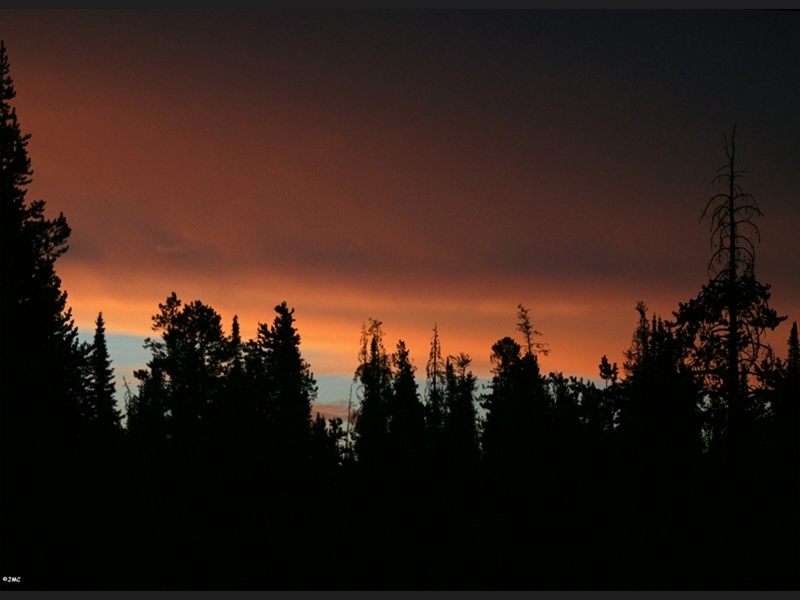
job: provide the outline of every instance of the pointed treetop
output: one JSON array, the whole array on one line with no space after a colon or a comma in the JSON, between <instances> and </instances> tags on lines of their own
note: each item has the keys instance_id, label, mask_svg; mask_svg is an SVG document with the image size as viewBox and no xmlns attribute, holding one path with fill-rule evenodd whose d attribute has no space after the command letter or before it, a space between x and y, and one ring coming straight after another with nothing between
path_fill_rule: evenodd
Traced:
<instances>
[{"instance_id":1,"label":"pointed treetop","mask_svg":"<svg viewBox=\"0 0 800 600\"><path fill-rule=\"evenodd\" d=\"M231 341L234 346L237 347L241 344L240 328L237 315L234 315L232 322L232 326Z\"/></svg>"},{"instance_id":2,"label":"pointed treetop","mask_svg":"<svg viewBox=\"0 0 800 600\"><path fill-rule=\"evenodd\" d=\"M5 102L14 98L16 94L13 85L13 80L9 75L10 67L4 42L0 39L0 78L2 82L0 86L0 99L4 104L5 109Z\"/></svg>"},{"instance_id":3,"label":"pointed treetop","mask_svg":"<svg viewBox=\"0 0 800 600\"><path fill-rule=\"evenodd\" d=\"M13 205L19 210L22 206L25 194L24 188L31 183L32 172L30 159L27 154L27 146L31 134L22 135L15 110L9 103L16 95L12 79L9 75L10 67L4 43L0 40L0 129L1 133L0 138L0 163L2 167L2 178L0 184L0 196L4 204ZM39 217L43 208L43 204L30 216Z\"/></svg>"},{"instance_id":4,"label":"pointed treetop","mask_svg":"<svg viewBox=\"0 0 800 600\"><path fill-rule=\"evenodd\" d=\"M525 340L527 355L542 354L546 356L550 353L546 343L535 342L534 339L542 335L539 331L535 330L532 325L529 316L529 309L525 308L522 304L518 304L518 323L517 328L523 335Z\"/></svg>"},{"instance_id":5,"label":"pointed treetop","mask_svg":"<svg viewBox=\"0 0 800 600\"><path fill-rule=\"evenodd\" d=\"M618 377L618 367L615 361L612 365L608 360L606 355L603 355L599 368L599 372L600 378L606 382L606 387L609 383L615 384Z\"/></svg>"},{"instance_id":6,"label":"pointed treetop","mask_svg":"<svg viewBox=\"0 0 800 600\"><path fill-rule=\"evenodd\" d=\"M122 416L116 404L115 395L116 390L114 372L108 350L105 335L105 325L101 311L96 320L96 328L90 356L91 379L90 390L90 417L103 427L115 429L119 428Z\"/></svg>"},{"instance_id":7,"label":"pointed treetop","mask_svg":"<svg viewBox=\"0 0 800 600\"><path fill-rule=\"evenodd\" d=\"M800 343L798 339L798 333L797 322L793 322L788 342L789 348L787 361L790 372L795 373L800 373Z\"/></svg>"},{"instance_id":8,"label":"pointed treetop","mask_svg":"<svg viewBox=\"0 0 800 600\"><path fill-rule=\"evenodd\" d=\"M429 401L432 394L435 396L441 393L444 385L445 373L445 364L442 356L440 339L438 333L438 327L436 323L433 329L433 333L429 356L426 366L426 375L427 379L426 396Z\"/></svg>"}]
</instances>

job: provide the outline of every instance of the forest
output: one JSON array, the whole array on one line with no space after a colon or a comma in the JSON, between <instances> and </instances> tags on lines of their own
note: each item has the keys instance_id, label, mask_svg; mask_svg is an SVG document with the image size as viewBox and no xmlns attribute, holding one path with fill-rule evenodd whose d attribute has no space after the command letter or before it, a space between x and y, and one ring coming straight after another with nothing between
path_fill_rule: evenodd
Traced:
<instances>
[{"instance_id":1,"label":"forest","mask_svg":"<svg viewBox=\"0 0 800 600\"><path fill-rule=\"evenodd\" d=\"M717 178L719 193L697 210L712 230L708 283L669 316L653 314L642 301L623 365L598 356L598 375L603 384L540 369L540 356L548 351L527 307L518 304L516 337L502 337L489 349L493 375L488 389L480 390L468 354L445 356L434 325L421 387L404 340L390 345L377 318L363 326L349 419L326 419L311 410L317 391L311 365L304 359L293 308L283 302L258 327L256 338L244 340L235 316L228 332L213 307L170 294L153 311L149 361L126 386L124 414L118 409L103 316L98 314L93 343L81 343L55 267L72 233L64 215L45 215L45 201L25 198L33 173L24 134L12 104L15 94L5 47L0 45L2 122L0 358L1 564L4 589L314 589L797 589L800 578L800 445L800 344L795 322L785 346L772 349L765 337L786 319L770 307L770 286L758 280L754 264L761 208L745 189L732 130Z\"/></svg>"}]
</instances>

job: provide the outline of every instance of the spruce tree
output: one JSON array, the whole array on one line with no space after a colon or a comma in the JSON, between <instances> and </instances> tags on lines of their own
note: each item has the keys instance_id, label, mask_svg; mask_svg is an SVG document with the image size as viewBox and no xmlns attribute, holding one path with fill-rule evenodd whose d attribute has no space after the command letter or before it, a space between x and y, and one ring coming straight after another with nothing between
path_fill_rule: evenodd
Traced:
<instances>
[{"instance_id":1,"label":"spruce tree","mask_svg":"<svg viewBox=\"0 0 800 600\"><path fill-rule=\"evenodd\" d=\"M355 449L359 462L372 466L381 464L386 460L388 449L389 417L389 403L392 393L392 376L389 358L383 344L383 332L380 321L370 319L370 327L362 326L361 345L359 356L359 363L354 380L360 383L357 392L361 403L355 415Z\"/></svg>"},{"instance_id":2,"label":"spruce tree","mask_svg":"<svg viewBox=\"0 0 800 600\"><path fill-rule=\"evenodd\" d=\"M303 359L300 350L300 337L294 325L294 309L289 309L286 302L274 307L277 314L272 325L259 324L258 335L258 343L263 350L264 362L269 385L269 417L274 430L275 440L285 452L296 458L306 453L309 442L312 422L311 417L311 405L317 394L316 383L307 362Z\"/></svg>"},{"instance_id":3,"label":"spruce tree","mask_svg":"<svg viewBox=\"0 0 800 600\"><path fill-rule=\"evenodd\" d=\"M52 552L47 561L64 548L53 535L53 529L62 526L74 505L67 493L76 483L76 473L83 464L81 444L85 430L80 413L80 400L84 393L83 356L77 341L77 332L65 303L67 298L55 271L55 260L66 251L70 230L63 215L51 220L45 217L45 201L27 202L26 195L33 173L27 151L30 136L22 134L15 109L10 105L15 96L5 44L0 40L0 369L0 470L3 480L0 489L0 503L2 507L0 561L8 571L20 572ZM53 577L53 563L41 568Z\"/></svg>"},{"instance_id":4,"label":"spruce tree","mask_svg":"<svg viewBox=\"0 0 800 600\"><path fill-rule=\"evenodd\" d=\"M449 356L445 363L446 383L446 393L445 402L447 407L443 430L443 436L445 441L446 453L452 465L467 466L477 462L478 456L478 443L477 414L475 404L475 396L477 389L477 378L470 370L471 359L467 354L462 353L457 356Z\"/></svg>"},{"instance_id":5,"label":"spruce tree","mask_svg":"<svg viewBox=\"0 0 800 600\"><path fill-rule=\"evenodd\" d=\"M444 400L446 384L445 375L445 363L442 357L441 344L438 332L438 327L434 325L428 361L426 365L425 415L426 419L426 426L429 445L435 454L441 449L441 438L446 409Z\"/></svg>"},{"instance_id":6,"label":"spruce tree","mask_svg":"<svg viewBox=\"0 0 800 600\"><path fill-rule=\"evenodd\" d=\"M685 348L673 325L656 316L648 318L646 305L640 301L636 307L639 314L639 322L629 350L625 352L626 359L624 366L626 377L622 385L624 399L619 413L619 432L628 444L628 455L643 464L663 466L668 463L680 466L699 454L701 449L701 426L698 409L701 399L699 386L694 375L684 360Z\"/></svg>"},{"instance_id":7,"label":"spruce tree","mask_svg":"<svg viewBox=\"0 0 800 600\"><path fill-rule=\"evenodd\" d=\"M83 357L77 342L77 332L66 304L67 297L55 272L55 260L66 251L70 229L62 213L54 220L45 219L45 201L26 202L26 195L33 173L27 151L30 136L21 133L15 109L9 104L15 95L5 44L0 40L0 290L0 361L3 371L0 391L2 416L4 458L12 456L10 446L19 443L31 446L36 454L48 453L62 439L74 439L74 428L79 426L79 399L83 392L81 370ZM35 441L41 438L49 441L40 445Z\"/></svg>"},{"instance_id":8,"label":"spruce tree","mask_svg":"<svg viewBox=\"0 0 800 600\"><path fill-rule=\"evenodd\" d=\"M546 344L533 341L540 333L534 330L529 318L527 309L518 305L518 330L524 335L525 349L511 337L504 337L492 346L491 362L493 366L492 372L491 393L483 397L481 404L486 411L482 442L487 461L517 466L541 458L547 443L546 437L550 429L550 416L549 405L537 358L537 354L547 354Z\"/></svg>"},{"instance_id":9,"label":"spruce tree","mask_svg":"<svg viewBox=\"0 0 800 600\"><path fill-rule=\"evenodd\" d=\"M120 429L121 414L117 407L115 397L115 382L114 373L107 347L105 335L105 326L101 311L97 318L94 339L89 356L90 377L88 395L91 420L104 429Z\"/></svg>"},{"instance_id":10,"label":"spruce tree","mask_svg":"<svg viewBox=\"0 0 800 600\"><path fill-rule=\"evenodd\" d=\"M413 463L421 457L425 444L425 426L424 407L420 401L415 380L416 367L412 364L404 341L400 340L397 345L397 350L391 357L391 361L394 368L392 376L392 393L389 406L389 429L392 458L396 463Z\"/></svg>"},{"instance_id":11,"label":"spruce tree","mask_svg":"<svg viewBox=\"0 0 800 600\"><path fill-rule=\"evenodd\" d=\"M211 307L197 301L184 305L173 291L164 304L159 304L159 313L153 316L153 330L161 333L161 341L149 338L145 339L145 347L152 352L152 358L147 365L149 369L137 371L136 375L148 392L147 404L152 407L161 407L168 416L171 434L175 436L193 438L200 432L211 413L218 409L225 390L225 370L231 358L231 345L223 332L220 315Z\"/></svg>"}]
</instances>

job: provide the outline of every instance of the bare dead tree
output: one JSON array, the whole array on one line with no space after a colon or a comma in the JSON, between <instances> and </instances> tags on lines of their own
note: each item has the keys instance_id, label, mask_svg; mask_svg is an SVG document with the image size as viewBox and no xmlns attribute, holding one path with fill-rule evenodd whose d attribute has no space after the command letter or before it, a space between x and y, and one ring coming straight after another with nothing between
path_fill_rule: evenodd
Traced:
<instances>
[{"instance_id":1,"label":"bare dead tree","mask_svg":"<svg viewBox=\"0 0 800 600\"><path fill-rule=\"evenodd\" d=\"M710 280L697 298L681 305L677 315L677 323L691 348L688 358L697 374L703 378L706 389L726 415L725 429L735 427L746 407L746 401L752 390L756 365L771 350L764 340L766 330L773 329L784 319L769 307L770 287L757 281L755 274L756 248L761 239L755 218L764 216L755 198L742 190L741 182L746 171L739 166L736 155L735 125L729 142L725 137L726 163L719 169L713 182L724 189L710 198L699 220L710 223L712 252L708 267Z\"/></svg>"}]
</instances>

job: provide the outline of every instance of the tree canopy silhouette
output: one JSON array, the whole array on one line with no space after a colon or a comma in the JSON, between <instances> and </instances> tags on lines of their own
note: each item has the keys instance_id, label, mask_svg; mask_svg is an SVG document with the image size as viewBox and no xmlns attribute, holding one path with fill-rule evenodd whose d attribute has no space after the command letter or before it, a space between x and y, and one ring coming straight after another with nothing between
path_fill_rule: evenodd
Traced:
<instances>
[{"instance_id":1,"label":"tree canopy silhouette","mask_svg":"<svg viewBox=\"0 0 800 600\"><path fill-rule=\"evenodd\" d=\"M425 411L425 418L429 448L436 454L441 451L441 442L445 411L445 402L444 404L446 382L445 375L445 363L442 356L441 345L437 325L434 325L428 360L426 366Z\"/></svg>"},{"instance_id":2,"label":"tree canopy silhouette","mask_svg":"<svg viewBox=\"0 0 800 600\"><path fill-rule=\"evenodd\" d=\"M622 370L604 354L598 367L604 387L556 372L543 377L538 358L548 351L523 304L517 305L518 340L504 336L491 347L492 384L481 400L485 420L476 414L477 383L468 354L443 355L435 325L425 368L425 403L421 401L410 351L402 339L389 356L380 320L363 325L354 383L360 404L354 416L356 464L341 418L310 417L317 383L303 355L293 310L282 301L271 322L258 324L256 338L243 342L237 316L226 336L219 313L199 300L185 304L172 292L153 317L147 368L137 370L138 393L127 390L125 432L114 399L114 378L102 312L97 315L93 343L79 345L54 262L65 252L70 231L64 217L46 219L44 201L25 201L33 170L11 100L15 97L4 45L0 41L0 290L0 357L1 563L5 572L46 587L212 587L219 584L261 587L354 587L646 587L789 587L797 586L800 400L800 342L796 322L790 329L787 360L776 358L762 336L784 319L768 306L769 290L755 276L758 205L743 189L732 136L716 180L725 189L711 198L702 216L711 223L713 252L707 285L668 321L650 315L643 301ZM712 450L755 439L745 452L702 455L702 431ZM357 569L343 573L339 563L323 559L335 552L360 559ZM347 519L345 527L326 528L319 511Z\"/></svg>"},{"instance_id":3,"label":"tree canopy silhouette","mask_svg":"<svg viewBox=\"0 0 800 600\"><path fill-rule=\"evenodd\" d=\"M311 404L317 393L316 383L307 362L303 359L300 350L300 336L294 326L294 309L289 309L285 301L273 309L277 314L271 326L259 323L257 345L262 354L264 371L267 375L268 395L266 399L268 419L276 437L276 443L295 458L305 455L308 450L311 423Z\"/></svg>"},{"instance_id":4,"label":"tree canopy silhouette","mask_svg":"<svg viewBox=\"0 0 800 600\"><path fill-rule=\"evenodd\" d=\"M486 411L483 435L483 445L488 461L498 460L507 465L525 465L542 458L542 450L547 443L546 438L549 428L549 404L539 366L537 354L547 354L545 344L533 341L540 333L532 328L527 309L519 304L518 329L525 338L525 350L511 337L504 337L493 345L490 359L493 366L492 371L491 392L483 398L481 405Z\"/></svg>"},{"instance_id":5,"label":"tree canopy silhouette","mask_svg":"<svg viewBox=\"0 0 800 600\"><path fill-rule=\"evenodd\" d=\"M44 200L27 201L26 195L33 173L27 151L30 135L22 134L12 102L16 95L4 42L0 40L0 366L2 370L0 381L0 454L2 518L0 531L3 568L12 570L27 558L30 565L50 551L49 535L54 527L65 527L66 514L77 506L73 487L84 462L85 422L81 413L81 403L85 393L85 353L78 342L77 331L66 303L67 296L55 271L56 260L66 251L70 229L62 213L52 220L46 217ZM60 506L52 506L52 497L60 497Z\"/></svg>"},{"instance_id":6,"label":"tree canopy silhouette","mask_svg":"<svg viewBox=\"0 0 800 600\"><path fill-rule=\"evenodd\" d=\"M392 393L392 377L390 361L383 344L383 332L380 321L370 319L369 326L362 326L360 356L354 380L359 382L358 392L360 404L355 416L355 450L360 462L371 465L385 460L388 451L389 403Z\"/></svg>"},{"instance_id":7,"label":"tree canopy silhouette","mask_svg":"<svg viewBox=\"0 0 800 600\"><path fill-rule=\"evenodd\" d=\"M412 363L405 342L400 340L397 345L396 352L391 355L391 362L393 367L392 382L392 393L389 405L389 431L391 459L394 464L416 465L421 460L425 446L425 420L424 407L420 401L415 380L416 367Z\"/></svg>"},{"instance_id":8,"label":"tree canopy silhouette","mask_svg":"<svg viewBox=\"0 0 800 600\"><path fill-rule=\"evenodd\" d=\"M725 143L727 160L713 181L724 189L709 199L700 220L708 219L711 228L713 253L708 267L711 278L697 297L680 306L674 317L681 333L692 346L689 360L695 373L701 377L712 404L711 413L715 436L737 435L748 413L752 417L760 408L753 403L756 365L772 351L763 339L764 333L775 328L785 319L769 306L770 286L758 282L755 272L755 252L760 236L755 219L763 214L752 195L743 191L741 181L746 171L740 168L736 154L734 126L730 141Z\"/></svg>"},{"instance_id":9,"label":"tree canopy silhouette","mask_svg":"<svg viewBox=\"0 0 800 600\"><path fill-rule=\"evenodd\" d=\"M88 360L88 392L86 396L86 402L90 420L94 422L101 428L109 431L119 429L122 416L116 404L114 371L112 367L105 336L105 325L101 312L97 318L94 339L91 345Z\"/></svg>"}]
</instances>

